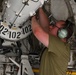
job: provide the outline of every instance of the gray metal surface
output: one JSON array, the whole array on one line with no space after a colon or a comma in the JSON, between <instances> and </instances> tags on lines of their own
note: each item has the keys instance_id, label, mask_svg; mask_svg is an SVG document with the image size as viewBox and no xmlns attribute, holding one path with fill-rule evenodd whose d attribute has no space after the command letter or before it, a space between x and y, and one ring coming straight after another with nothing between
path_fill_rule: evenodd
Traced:
<instances>
[{"instance_id":1,"label":"gray metal surface","mask_svg":"<svg viewBox=\"0 0 76 75\"><path fill-rule=\"evenodd\" d=\"M65 0L51 0L51 11L54 17L58 20L66 20L69 16L68 8L65 2Z\"/></svg>"}]
</instances>

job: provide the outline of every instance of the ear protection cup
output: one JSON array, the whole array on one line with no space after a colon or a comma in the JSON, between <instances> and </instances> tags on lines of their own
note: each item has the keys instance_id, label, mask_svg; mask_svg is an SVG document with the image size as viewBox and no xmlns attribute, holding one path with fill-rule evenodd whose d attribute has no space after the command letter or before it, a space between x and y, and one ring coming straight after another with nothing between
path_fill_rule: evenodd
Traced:
<instances>
[{"instance_id":1,"label":"ear protection cup","mask_svg":"<svg viewBox=\"0 0 76 75\"><path fill-rule=\"evenodd\" d=\"M59 38L63 38L67 37L68 33L67 29L62 28L58 30L58 36Z\"/></svg>"},{"instance_id":2,"label":"ear protection cup","mask_svg":"<svg viewBox=\"0 0 76 75\"><path fill-rule=\"evenodd\" d=\"M68 29L74 26L71 26L75 24L71 22L72 21L66 20L65 23L66 23L66 27L60 28L56 26L56 27L60 29L58 31L57 33L58 37L62 39L63 38L65 38L69 36L70 35Z\"/></svg>"}]
</instances>

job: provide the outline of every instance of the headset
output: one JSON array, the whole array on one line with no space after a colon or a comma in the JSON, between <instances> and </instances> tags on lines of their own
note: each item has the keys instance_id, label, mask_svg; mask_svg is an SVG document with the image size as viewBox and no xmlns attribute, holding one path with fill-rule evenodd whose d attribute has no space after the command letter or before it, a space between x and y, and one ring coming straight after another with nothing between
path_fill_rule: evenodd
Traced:
<instances>
[{"instance_id":1,"label":"headset","mask_svg":"<svg viewBox=\"0 0 76 75\"><path fill-rule=\"evenodd\" d=\"M61 38L66 38L68 34L68 32L66 28L60 28L57 33L58 37Z\"/></svg>"},{"instance_id":2,"label":"headset","mask_svg":"<svg viewBox=\"0 0 76 75\"><path fill-rule=\"evenodd\" d=\"M67 20L65 22L66 26L65 24L66 27L60 28L57 33L58 37L62 39L62 38L66 38L67 37L69 32L68 31L68 27L69 29L71 25L72 27L73 23L71 21Z\"/></svg>"},{"instance_id":3,"label":"headset","mask_svg":"<svg viewBox=\"0 0 76 75\"><path fill-rule=\"evenodd\" d=\"M50 24L51 26L55 26L60 29L58 31L57 33L58 37L62 39L63 38L64 38L68 37L69 33L68 29L72 27L74 24L71 19L67 19L65 22L66 25L64 26L66 27L60 28L56 26L56 22L57 22L59 21L55 19L52 14L49 16Z\"/></svg>"}]
</instances>

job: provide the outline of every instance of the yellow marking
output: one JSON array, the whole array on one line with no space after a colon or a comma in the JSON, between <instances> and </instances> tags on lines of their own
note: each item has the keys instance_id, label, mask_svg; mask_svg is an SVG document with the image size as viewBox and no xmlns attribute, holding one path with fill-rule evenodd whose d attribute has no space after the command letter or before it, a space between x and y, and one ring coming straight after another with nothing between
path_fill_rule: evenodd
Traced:
<instances>
[{"instance_id":1,"label":"yellow marking","mask_svg":"<svg viewBox=\"0 0 76 75\"><path fill-rule=\"evenodd\" d=\"M5 22L1 22L1 25L6 26L8 26ZM19 28L15 27L10 28L13 30L17 30Z\"/></svg>"},{"instance_id":2,"label":"yellow marking","mask_svg":"<svg viewBox=\"0 0 76 75\"><path fill-rule=\"evenodd\" d=\"M76 71L67 71L67 74L70 75L76 75Z\"/></svg>"},{"instance_id":3,"label":"yellow marking","mask_svg":"<svg viewBox=\"0 0 76 75\"><path fill-rule=\"evenodd\" d=\"M6 26L8 26L5 22L1 22L1 25Z\"/></svg>"},{"instance_id":4,"label":"yellow marking","mask_svg":"<svg viewBox=\"0 0 76 75\"><path fill-rule=\"evenodd\" d=\"M76 71L67 71L67 73L66 71L67 75L76 75ZM39 69L35 68L31 69L34 71L32 72L39 73Z\"/></svg>"},{"instance_id":5,"label":"yellow marking","mask_svg":"<svg viewBox=\"0 0 76 75\"><path fill-rule=\"evenodd\" d=\"M13 27L10 29L14 30L17 30L17 27Z\"/></svg>"},{"instance_id":6,"label":"yellow marking","mask_svg":"<svg viewBox=\"0 0 76 75\"><path fill-rule=\"evenodd\" d=\"M39 73L39 69L33 69L33 72L38 73Z\"/></svg>"}]
</instances>

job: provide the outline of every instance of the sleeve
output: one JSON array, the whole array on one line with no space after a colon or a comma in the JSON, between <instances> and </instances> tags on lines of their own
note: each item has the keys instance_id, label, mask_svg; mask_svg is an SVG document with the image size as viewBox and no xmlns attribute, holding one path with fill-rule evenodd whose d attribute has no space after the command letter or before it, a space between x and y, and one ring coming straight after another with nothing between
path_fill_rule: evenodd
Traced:
<instances>
[{"instance_id":1,"label":"sleeve","mask_svg":"<svg viewBox=\"0 0 76 75\"><path fill-rule=\"evenodd\" d=\"M62 50L66 49L64 42L62 42L60 38L50 35L49 36L49 41L48 52L52 52L57 54L59 51L64 51Z\"/></svg>"}]
</instances>

